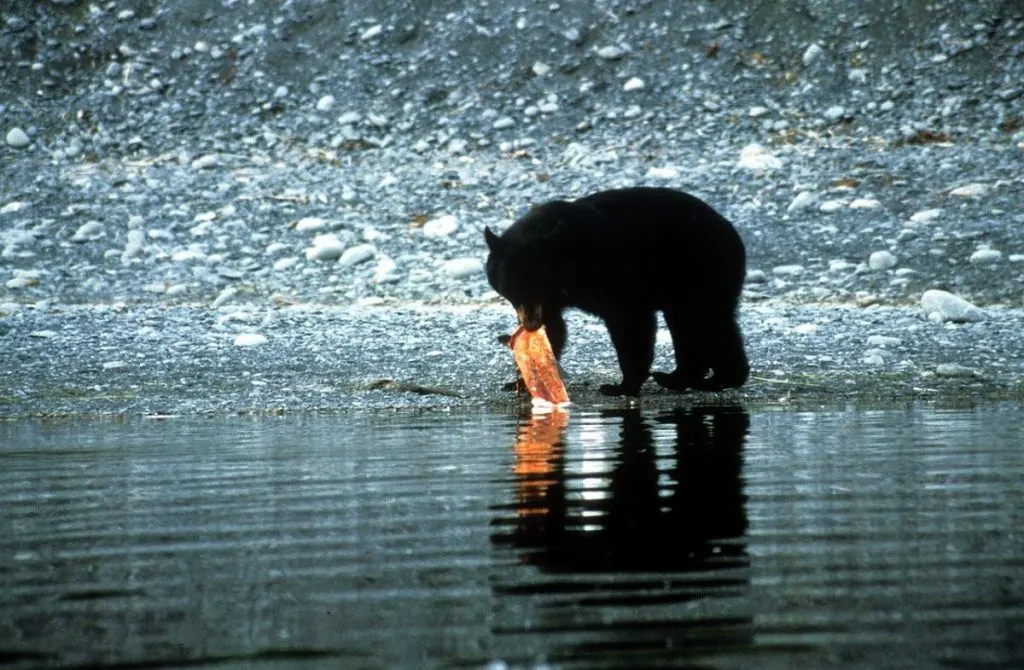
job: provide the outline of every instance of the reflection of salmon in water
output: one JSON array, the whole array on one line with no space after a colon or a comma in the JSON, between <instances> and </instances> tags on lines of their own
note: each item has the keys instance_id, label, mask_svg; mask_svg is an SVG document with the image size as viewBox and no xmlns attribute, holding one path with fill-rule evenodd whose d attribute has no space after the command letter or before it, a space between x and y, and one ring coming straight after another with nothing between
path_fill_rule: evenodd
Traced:
<instances>
[{"instance_id":1,"label":"reflection of salmon in water","mask_svg":"<svg viewBox=\"0 0 1024 670\"><path fill-rule=\"evenodd\" d=\"M510 337L509 344L513 351L516 362L528 391L533 399L545 401L557 405L569 402L569 397L559 374L557 364L546 333L543 326L535 331L530 331L520 325Z\"/></svg>"},{"instance_id":2,"label":"reflection of salmon in water","mask_svg":"<svg viewBox=\"0 0 1024 670\"><path fill-rule=\"evenodd\" d=\"M560 458L562 437L568 422L568 414L558 410L547 413L532 415L526 425L520 427L514 447L515 460L514 471L517 481L518 503L516 507L516 514L521 517L545 514L547 510L545 499L548 488L557 481L554 472L557 458Z\"/></svg>"}]
</instances>

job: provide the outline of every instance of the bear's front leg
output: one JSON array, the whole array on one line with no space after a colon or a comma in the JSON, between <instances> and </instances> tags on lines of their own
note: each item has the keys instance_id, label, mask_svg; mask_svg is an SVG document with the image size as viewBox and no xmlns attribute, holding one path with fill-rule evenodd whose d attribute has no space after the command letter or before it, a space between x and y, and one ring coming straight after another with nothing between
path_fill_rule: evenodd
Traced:
<instances>
[{"instance_id":1,"label":"bear's front leg","mask_svg":"<svg viewBox=\"0 0 1024 670\"><path fill-rule=\"evenodd\" d=\"M650 374L650 368L653 361L656 327L656 314L652 311L629 310L610 315L605 315L604 319L617 354L623 377L621 384L604 384L598 389L603 395L616 396L620 395L635 396L639 394L640 389Z\"/></svg>"}]
</instances>

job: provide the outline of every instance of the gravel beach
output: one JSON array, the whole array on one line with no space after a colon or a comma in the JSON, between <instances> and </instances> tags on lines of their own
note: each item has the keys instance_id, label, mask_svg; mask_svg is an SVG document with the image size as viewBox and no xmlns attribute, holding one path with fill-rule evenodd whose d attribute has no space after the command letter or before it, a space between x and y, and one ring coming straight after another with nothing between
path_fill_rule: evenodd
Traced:
<instances>
[{"instance_id":1,"label":"gravel beach","mask_svg":"<svg viewBox=\"0 0 1024 670\"><path fill-rule=\"evenodd\" d=\"M753 371L749 386L721 397L753 403L966 401L1024 398L1024 7L1012 0L969 3L707 2L488 3L151 1L138 3L14 0L0 12L0 379L0 417L138 415L514 406L522 400L499 389L512 375L512 358L495 339L514 327L514 313L486 284L482 229L506 227L532 203L633 184L672 186L701 196L736 224L748 247L748 275L741 315ZM598 397L596 388L620 374L606 333L598 320L574 314L564 364L569 391L578 405L625 403ZM669 394L648 383L640 402L665 406L715 396ZM671 340L661 332L655 368L671 368Z\"/></svg>"}]
</instances>

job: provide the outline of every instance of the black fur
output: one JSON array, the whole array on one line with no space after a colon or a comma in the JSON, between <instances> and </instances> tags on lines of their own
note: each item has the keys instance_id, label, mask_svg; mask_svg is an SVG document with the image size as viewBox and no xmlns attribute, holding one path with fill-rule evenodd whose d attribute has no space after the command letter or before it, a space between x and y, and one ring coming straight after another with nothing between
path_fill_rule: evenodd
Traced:
<instances>
[{"instance_id":1,"label":"black fur","mask_svg":"<svg viewBox=\"0 0 1024 670\"><path fill-rule=\"evenodd\" d=\"M672 336L677 368L671 373L653 372L656 382L672 390L716 390L741 386L748 379L749 367L736 314L745 274L745 249L735 227L700 199L674 189L642 187L604 191L573 201L553 201L534 207L498 237L488 228L484 234L490 251L486 266L489 283L515 307L524 326L533 330L544 324L556 356L561 356L567 335L562 311L573 306L604 319L617 353L623 376L621 384L600 387L606 395L635 395L650 374L656 331L656 311L662 311Z\"/></svg>"}]
</instances>

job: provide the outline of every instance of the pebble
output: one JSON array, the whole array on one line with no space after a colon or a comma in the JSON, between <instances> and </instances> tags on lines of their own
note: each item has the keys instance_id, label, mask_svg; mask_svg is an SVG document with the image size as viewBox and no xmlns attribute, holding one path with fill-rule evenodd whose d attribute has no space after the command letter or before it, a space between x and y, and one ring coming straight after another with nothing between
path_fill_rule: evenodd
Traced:
<instances>
[{"instance_id":1,"label":"pebble","mask_svg":"<svg viewBox=\"0 0 1024 670\"><path fill-rule=\"evenodd\" d=\"M969 378L978 376L978 372L972 368L954 363L938 364L935 370L935 375L942 377L952 377Z\"/></svg>"},{"instance_id":2,"label":"pebble","mask_svg":"<svg viewBox=\"0 0 1024 670\"><path fill-rule=\"evenodd\" d=\"M848 207L852 209L876 209L881 207L881 202L875 199L869 198L856 198L849 203Z\"/></svg>"},{"instance_id":3,"label":"pebble","mask_svg":"<svg viewBox=\"0 0 1024 670\"><path fill-rule=\"evenodd\" d=\"M268 340L264 335L256 333L245 333L237 335L234 341L234 346L239 347L246 347L261 346L267 344Z\"/></svg>"},{"instance_id":4,"label":"pebble","mask_svg":"<svg viewBox=\"0 0 1024 670\"><path fill-rule=\"evenodd\" d=\"M102 363L102 369L105 371L118 371L126 369L129 366L124 361L118 360L114 360Z\"/></svg>"},{"instance_id":5,"label":"pebble","mask_svg":"<svg viewBox=\"0 0 1024 670\"><path fill-rule=\"evenodd\" d=\"M360 40L365 41L370 40L382 34L383 30L383 26L379 24L374 24L376 25L371 26L365 30L363 32L360 36Z\"/></svg>"},{"instance_id":6,"label":"pebble","mask_svg":"<svg viewBox=\"0 0 1024 670\"><path fill-rule=\"evenodd\" d=\"M326 225L326 221L319 217L306 217L299 219L295 226L296 231L303 232L315 231L323 229Z\"/></svg>"},{"instance_id":7,"label":"pebble","mask_svg":"<svg viewBox=\"0 0 1024 670\"><path fill-rule=\"evenodd\" d=\"M627 51L623 48L613 45L596 48L596 53L599 58L606 60L617 60L622 58L626 55Z\"/></svg>"},{"instance_id":8,"label":"pebble","mask_svg":"<svg viewBox=\"0 0 1024 670\"><path fill-rule=\"evenodd\" d=\"M338 117L337 122L340 125L354 125L361 121L362 117L360 113L353 111L349 111Z\"/></svg>"},{"instance_id":9,"label":"pebble","mask_svg":"<svg viewBox=\"0 0 1024 670\"><path fill-rule=\"evenodd\" d=\"M747 271L745 281L746 283L757 284L765 283L768 280L764 270L754 269Z\"/></svg>"},{"instance_id":10,"label":"pebble","mask_svg":"<svg viewBox=\"0 0 1024 670\"><path fill-rule=\"evenodd\" d=\"M541 77L545 76L551 72L551 66L541 61L538 61L533 64L532 69L533 72L536 76Z\"/></svg>"},{"instance_id":11,"label":"pebble","mask_svg":"<svg viewBox=\"0 0 1024 670\"><path fill-rule=\"evenodd\" d=\"M835 123L841 121L846 114L845 110L842 106L836 105L828 108L824 111L823 115L826 120L831 123Z\"/></svg>"},{"instance_id":12,"label":"pebble","mask_svg":"<svg viewBox=\"0 0 1024 670\"><path fill-rule=\"evenodd\" d=\"M15 269L15 276L8 280L5 285L9 289L19 289L31 286L38 285L41 274L39 271L31 270L25 270Z\"/></svg>"},{"instance_id":13,"label":"pebble","mask_svg":"<svg viewBox=\"0 0 1024 670\"><path fill-rule=\"evenodd\" d=\"M847 207L847 201L840 199L830 199L820 203L818 210L824 213L833 213Z\"/></svg>"},{"instance_id":14,"label":"pebble","mask_svg":"<svg viewBox=\"0 0 1024 670\"><path fill-rule=\"evenodd\" d=\"M902 340L895 337L880 335L872 335L867 338L867 343L869 347L883 348L892 347L901 344Z\"/></svg>"},{"instance_id":15,"label":"pebble","mask_svg":"<svg viewBox=\"0 0 1024 670\"><path fill-rule=\"evenodd\" d=\"M220 157L216 154L208 154L201 156L192 161L191 166L193 169L200 170L210 169L220 165Z\"/></svg>"},{"instance_id":16,"label":"pebble","mask_svg":"<svg viewBox=\"0 0 1024 670\"><path fill-rule=\"evenodd\" d=\"M361 244L349 248L344 251L340 257L339 264L345 267L351 267L367 261L374 257L376 253L376 248L370 244Z\"/></svg>"},{"instance_id":17,"label":"pebble","mask_svg":"<svg viewBox=\"0 0 1024 670\"><path fill-rule=\"evenodd\" d=\"M103 226L99 221L89 221L79 227L71 238L71 241L77 243L83 243L96 240L103 237L106 234Z\"/></svg>"},{"instance_id":18,"label":"pebble","mask_svg":"<svg viewBox=\"0 0 1024 670\"><path fill-rule=\"evenodd\" d=\"M466 278L483 273L483 265L479 258L472 257L467 257L449 260L442 265L442 272L451 277L456 278Z\"/></svg>"},{"instance_id":19,"label":"pebble","mask_svg":"<svg viewBox=\"0 0 1024 670\"><path fill-rule=\"evenodd\" d=\"M285 257L275 261L272 267L276 271L282 271L286 270L291 267L297 263L299 259L295 257Z\"/></svg>"},{"instance_id":20,"label":"pebble","mask_svg":"<svg viewBox=\"0 0 1024 670\"><path fill-rule=\"evenodd\" d=\"M313 241L313 246L306 249L306 256L308 260L323 261L337 260L341 256L345 249L344 243L334 234L323 234L315 237Z\"/></svg>"},{"instance_id":21,"label":"pebble","mask_svg":"<svg viewBox=\"0 0 1024 670\"><path fill-rule=\"evenodd\" d=\"M49 339L57 336L59 334L57 332L52 330L45 329L43 330L39 330L29 333L29 336L34 338L41 339Z\"/></svg>"},{"instance_id":22,"label":"pebble","mask_svg":"<svg viewBox=\"0 0 1024 670\"><path fill-rule=\"evenodd\" d=\"M984 312L973 304L947 291L933 289L924 292L920 302L921 306L931 319L937 321L968 322L976 322L984 320Z\"/></svg>"},{"instance_id":23,"label":"pebble","mask_svg":"<svg viewBox=\"0 0 1024 670\"><path fill-rule=\"evenodd\" d=\"M802 62L805 67L809 66L819 58L824 53L824 49L818 44L814 43L814 44L809 45L803 54L802 58Z\"/></svg>"},{"instance_id":24,"label":"pebble","mask_svg":"<svg viewBox=\"0 0 1024 670\"><path fill-rule=\"evenodd\" d=\"M973 252L969 258L969 262L973 264L984 265L998 263L1002 258L1002 253L997 250L985 247L983 247Z\"/></svg>"},{"instance_id":25,"label":"pebble","mask_svg":"<svg viewBox=\"0 0 1024 670\"><path fill-rule=\"evenodd\" d=\"M777 276L792 277L798 276L804 272L804 266L797 264L790 264L788 265L783 265L777 266L772 269L773 274Z\"/></svg>"},{"instance_id":26,"label":"pebble","mask_svg":"<svg viewBox=\"0 0 1024 670\"><path fill-rule=\"evenodd\" d=\"M209 306L213 309L217 309L235 297L238 293L237 289L229 286L223 289Z\"/></svg>"},{"instance_id":27,"label":"pebble","mask_svg":"<svg viewBox=\"0 0 1024 670\"><path fill-rule=\"evenodd\" d=\"M645 89L645 82L641 79L637 77L632 77L626 81L623 86L623 92L629 92Z\"/></svg>"},{"instance_id":28,"label":"pebble","mask_svg":"<svg viewBox=\"0 0 1024 670\"><path fill-rule=\"evenodd\" d=\"M950 195L968 198L981 197L985 195L989 192L990 188L988 185L980 183L971 183L953 189L950 191Z\"/></svg>"},{"instance_id":29,"label":"pebble","mask_svg":"<svg viewBox=\"0 0 1024 670\"><path fill-rule=\"evenodd\" d=\"M675 179L679 177L680 173L676 168L667 166L665 167L653 167L649 168L645 176L651 179Z\"/></svg>"},{"instance_id":30,"label":"pebble","mask_svg":"<svg viewBox=\"0 0 1024 670\"><path fill-rule=\"evenodd\" d=\"M874 252L870 255L868 262L869 269L877 271L892 269L897 263L897 258L890 252L882 250Z\"/></svg>"},{"instance_id":31,"label":"pebble","mask_svg":"<svg viewBox=\"0 0 1024 670\"><path fill-rule=\"evenodd\" d=\"M458 221L454 215L447 214L436 218L429 220L423 224L422 230L424 237L437 238L448 237L458 229Z\"/></svg>"},{"instance_id":32,"label":"pebble","mask_svg":"<svg viewBox=\"0 0 1024 670\"><path fill-rule=\"evenodd\" d=\"M508 116L498 118L492 125L493 130L500 130L510 128L514 126L516 122L512 118Z\"/></svg>"},{"instance_id":33,"label":"pebble","mask_svg":"<svg viewBox=\"0 0 1024 670\"><path fill-rule=\"evenodd\" d=\"M766 170L779 168L782 164L781 160L766 150L764 146L754 143L746 146L742 149L738 163L739 167L747 169L760 170Z\"/></svg>"},{"instance_id":34,"label":"pebble","mask_svg":"<svg viewBox=\"0 0 1024 670\"><path fill-rule=\"evenodd\" d=\"M397 264L394 260L388 257L380 258L374 271L373 282L377 284L383 284L394 283L400 280Z\"/></svg>"},{"instance_id":35,"label":"pebble","mask_svg":"<svg viewBox=\"0 0 1024 670\"><path fill-rule=\"evenodd\" d=\"M813 205L817 200L815 194L809 191L802 191L793 199L787 207L787 212L794 212L803 210Z\"/></svg>"},{"instance_id":36,"label":"pebble","mask_svg":"<svg viewBox=\"0 0 1024 670\"><path fill-rule=\"evenodd\" d=\"M317 100L316 107L316 111L326 112L331 110L334 106L336 101L334 95L325 95Z\"/></svg>"},{"instance_id":37,"label":"pebble","mask_svg":"<svg viewBox=\"0 0 1024 670\"><path fill-rule=\"evenodd\" d=\"M0 214L4 214L15 213L25 208L30 204L20 201L13 201L6 204L2 207L0 207Z\"/></svg>"},{"instance_id":38,"label":"pebble","mask_svg":"<svg viewBox=\"0 0 1024 670\"><path fill-rule=\"evenodd\" d=\"M31 140L24 130L19 127L13 127L6 133L6 141L8 145L13 148L22 148L30 144Z\"/></svg>"},{"instance_id":39,"label":"pebble","mask_svg":"<svg viewBox=\"0 0 1024 670\"><path fill-rule=\"evenodd\" d=\"M934 208L917 212L912 215L909 220L916 223L928 223L936 220L942 216L944 210L940 208Z\"/></svg>"}]
</instances>

